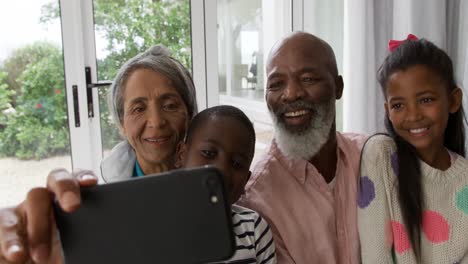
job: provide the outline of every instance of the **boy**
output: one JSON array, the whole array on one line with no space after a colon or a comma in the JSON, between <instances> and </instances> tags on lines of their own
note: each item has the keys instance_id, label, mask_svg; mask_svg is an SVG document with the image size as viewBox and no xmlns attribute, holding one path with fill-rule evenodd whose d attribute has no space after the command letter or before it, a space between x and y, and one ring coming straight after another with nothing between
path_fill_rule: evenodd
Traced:
<instances>
[{"instance_id":1,"label":"boy","mask_svg":"<svg viewBox=\"0 0 468 264\"><path fill-rule=\"evenodd\" d=\"M255 132L252 124L246 115L236 107L223 105L206 109L194 117L187 132L186 141L178 146L178 155L177 166L186 168L212 165L216 167L223 173L226 186L229 196L229 200L232 205L232 214L236 245L235 254L224 263L276 263L275 247L270 229L266 221L256 212L233 204L240 198L251 173L249 169L253 158L255 145Z\"/></svg>"}]
</instances>

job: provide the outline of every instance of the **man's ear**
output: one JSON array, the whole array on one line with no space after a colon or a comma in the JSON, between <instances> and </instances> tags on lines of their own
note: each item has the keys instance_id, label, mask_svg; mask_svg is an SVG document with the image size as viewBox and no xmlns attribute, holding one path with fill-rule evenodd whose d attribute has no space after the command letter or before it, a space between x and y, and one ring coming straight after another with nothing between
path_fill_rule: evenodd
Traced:
<instances>
[{"instance_id":1,"label":"man's ear","mask_svg":"<svg viewBox=\"0 0 468 264\"><path fill-rule=\"evenodd\" d=\"M457 87L457 88L453 90L450 94L449 102L450 100L449 112L453 114L453 113L457 112L460 108L462 103L463 93L461 89Z\"/></svg>"},{"instance_id":2,"label":"man's ear","mask_svg":"<svg viewBox=\"0 0 468 264\"><path fill-rule=\"evenodd\" d=\"M184 165L186 160L187 150L187 146L185 142L182 141L178 143L176 150L176 156L175 167L178 168L182 168Z\"/></svg>"},{"instance_id":3,"label":"man's ear","mask_svg":"<svg viewBox=\"0 0 468 264\"><path fill-rule=\"evenodd\" d=\"M344 85L343 79L341 75L338 75L335 79L336 92L335 90L336 97L336 101L337 100L341 99L343 93Z\"/></svg>"}]
</instances>

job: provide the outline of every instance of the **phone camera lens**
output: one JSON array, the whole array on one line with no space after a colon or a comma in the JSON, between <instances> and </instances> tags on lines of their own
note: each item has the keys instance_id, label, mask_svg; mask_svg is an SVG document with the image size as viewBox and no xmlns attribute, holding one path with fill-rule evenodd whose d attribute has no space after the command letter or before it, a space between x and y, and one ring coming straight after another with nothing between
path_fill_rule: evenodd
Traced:
<instances>
[{"instance_id":1,"label":"phone camera lens","mask_svg":"<svg viewBox=\"0 0 468 264\"><path fill-rule=\"evenodd\" d=\"M219 200L217 196L215 195L211 195L210 199L211 203L215 204L218 203Z\"/></svg>"}]
</instances>

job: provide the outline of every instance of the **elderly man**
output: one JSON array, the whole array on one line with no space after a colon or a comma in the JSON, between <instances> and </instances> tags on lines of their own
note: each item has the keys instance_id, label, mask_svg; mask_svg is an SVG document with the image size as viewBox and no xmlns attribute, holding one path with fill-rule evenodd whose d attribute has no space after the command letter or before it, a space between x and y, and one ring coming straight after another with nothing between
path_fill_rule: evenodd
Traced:
<instances>
[{"instance_id":1,"label":"elderly man","mask_svg":"<svg viewBox=\"0 0 468 264\"><path fill-rule=\"evenodd\" d=\"M330 46L322 40L308 33L296 32L283 39L273 47L269 55L266 69L267 79L266 101L275 126L275 135L269 151L257 164L240 203L261 213L271 224L276 244L279 263L359 263L358 239L356 218L357 180L360 152L364 140L364 136L336 133L335 122L335 101L341 98L343 89L343 81L338 72L334 53Z\"/></svg>"}]
</instances>

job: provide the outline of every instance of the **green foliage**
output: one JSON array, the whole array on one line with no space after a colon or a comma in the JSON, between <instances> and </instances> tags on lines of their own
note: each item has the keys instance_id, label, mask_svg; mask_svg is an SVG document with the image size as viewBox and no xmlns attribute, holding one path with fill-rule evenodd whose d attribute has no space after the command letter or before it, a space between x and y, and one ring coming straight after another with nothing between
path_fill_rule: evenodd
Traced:
<instances>
[{"instance_id":1,"label":"green foliage","mask_svg":"<svg viewBox=\"0 0 468 264\"><path fill-rule=\"evenodd\" d=\"M8 89L8 84L6 83L5 82L7 75L7 73L5 72L1 72L0 70L0 111L4 110L10 107L11 99L11 97L15 94L13 90Z\"/></svg>"},{"instance_id":2,"label":"green foliage","mask_svg":"<svg viewBox=\"0 0 468 264\"><path fill-rule=\"evenodd\" d=\"M41 15L40 20L39 18L40 23L45 24L45 25L59 18L60 16L60 12L59 5L58 1L51 1L48 3L44 4L41 8Z\"/></svg>"},{"instance_id":3,"label":"green foliage","mask_svg":"<svg viewBox=\"0 0 468 264\"><path fill-rule=\"evenodd\" d=\"M5 82L8 86L10 90L14 91L15 95L11 98L12 100L11 102L14 108L16 106L16 102L17 96L21 95L21 89L20 84L18 81L19 76L25 71L26 67L32 63L37 61L47 56L49 51L53 45L49 43L45 42L36 42L32 44L15 50L14 50L4 62L1 71L5 72L7 75L5 79Z\"/></svg>"},{"instance_id":4,"label":"green foliage","mask_svg":"<svg viewBox=\"0 0 468 264\"><path fill-rule=\"evenodd\" d=\"M7 73L3 72L0 71L0 132L2 131L5 125L7 119L6 115L3 111L11 108L11 105L12 97L15 93L14 91L10 90L8 84L7 85L5 81L6 81Z\"/></svg>"},{"instance_id":5,"label":"green foliage","mask_svg":"<svg viewBox=\"0 0 468 264\"><path fill-rule=\"evenodd\" d=\"M108 90L100 88L98 91L99 95L100 116L101 120L101 135L103 147L104 150L108 150L113 148L118 142L122 141L122 138L116 126L113 121L108 108L107 99L108 93L107 95Z\"/></svg>"},{"instance_id":6,"label":"green foliage","mask_svg":"<svg viewBox=\"0 0 468 264\"><path fill-rule=\"evenodd\" d=\"M58 154L69 152L69 145L67 115L65 102L63 60L60 48L48 43L41 42L27 46L16 51L12 55L21 54L31 59L15 81L20 86L16 101L15 113L7 115L6 126L0 135L0 153L4 155L13 156L24 159L34 158L39 159ZM43 56L33 56L38 54L44 50ZM29 51L31 56L27 56Z\"/></svg>"},{"instance_id":7,"label":"green foliage","mask_svg":"<svg viewBox=\"0 0 468 264\"><path fill-rule=\"evenodd\" d=\"M162 44L171 49L173 56L181 61L187 68L191 69L191 60L190 53L191 49L190 36L190 16L189 1L185 0L165 1L143 0L116 0L112 1L104 0L94 0L95 8L95 21L97 31L102 33L107 42L106 49L110 53L104 60L99 62L99 73L101 78L106 79L112 79L120 66L128 59L156 44Z\"/></svg>"},{"instance_id":8,"label":"green foliage","mask_svg":"<svg viewBox=\"0 0 468 264\"><path fill-rule=\"evenodd\" d=\"M190 9L189 0L174 0L170 1L150 0L94 0L95 27L98 35L103 37L106 42L106 50L109 54L103 59L98 61L99 79L113 79L120 66L130 58L156 44L163 44L171 50L174 57L179 60L189 69L191 69L191 46ZM48 23L55 19L58 19L58 3L54 2L43 6L41 23Z\"/></svg>"}]
</instances>

